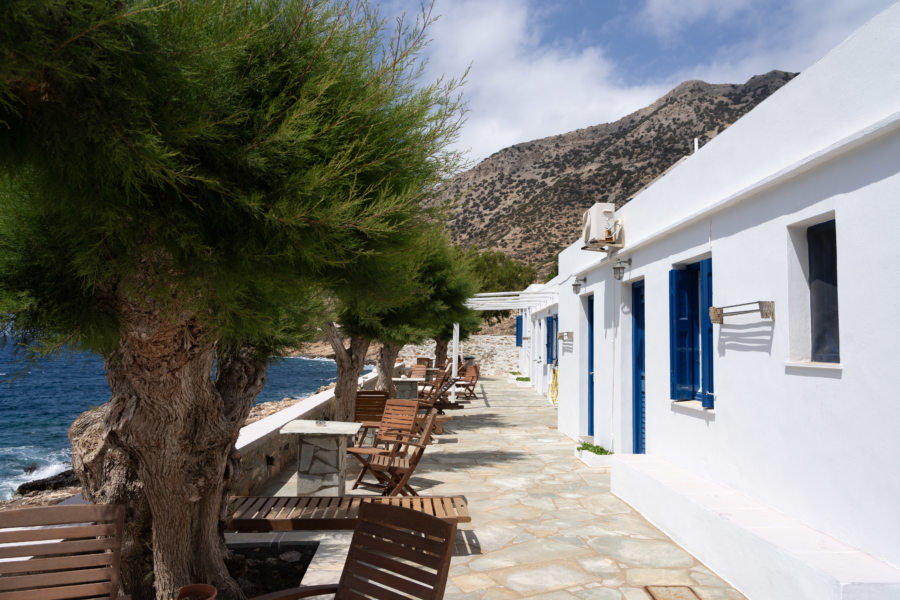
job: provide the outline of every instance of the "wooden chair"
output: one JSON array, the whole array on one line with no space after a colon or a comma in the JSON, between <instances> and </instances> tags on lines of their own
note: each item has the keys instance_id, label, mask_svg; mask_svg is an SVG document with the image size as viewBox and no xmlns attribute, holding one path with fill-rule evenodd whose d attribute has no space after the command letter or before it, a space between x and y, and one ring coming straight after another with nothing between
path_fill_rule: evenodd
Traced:
<instances>
[{"instance_id":1,"label":"wooden chair","mask_svg":"<svg viewBox=\"0 0 900 600\"><path fill-rule=\"evenodd\" d=\"M401 448L396 439L396 435L412 434L416 424L416 418L418 410L418 404L417 400L390 399L386 401L381 421L377 425L374 441L370 446L358 445L347 449L348 453L361 462L362 468L351 489L357 489L366 470L366 465L374 455L393 454L399 452ZM372 424L364 422L364 426L372 426Z\"/></svg>"},{"instance_id":2,"label":"wooden chair","mask_svg":"<svg viewBox=\"0 0 900 600\"><path fill-rule=\"evenodd\" d=\"M360 506L358 523L355 529L339 583L330 585L306 586L264 595L253 600L291 600L325 594L335 594L336 600L347 600L359 598L371 598L377 600L392 600L400 598L435 600L443 598L456 536L456 524L412 510L383 504L365 503Z\"/></svg>"},{"instance_id":3,"label":"wooden chair","mask_svg":"<svg viewBox=\"0 0 900 600\"><path fill-rule=\"evenodd\" d=\"M417 357L416 361L416 365L419 365L427 367L426 368L431 366L431 359L427 357Z\"/></svg>"},{"instance_id":4,"label":"wooden chair","mask_svg":"<svg viewBox=\"0 0 900 600\"><path fill-rule=\"evenodd\" d=\"M29 600L90 598L115 600L118 596L121 543L124 525L125 507L116 505L67 505L35 507L11 510L0 513L0 600Z\"/></svg>"},{"instance_id":5,"label":"wooden chair","mask_svg":"<svg viewBox=\"0 0 900 600\"><path fill-rule=\"evenodd\" d=\"M412 378L419 378L424 379L427 374L427 367L423 365L417 365L410 366L409 377Z\"/></svg>"},{"instance_id":6,"label":"wooden chair","mask_svg":"<svg viewBox=\"0 0 900 600\"><path fill-rule=\"evenodd\" d=\"M363 442L371 430L375 429L381 421L385 410L385 406L388 399L388 392L384 391L366 390L361 390L356 392L354 416L354 422L360 422L363 424L359 431L354 438L354 446L360 446Z\"/></svg>"},{"instance_id":7,"label":"wooden chair","mask_svg":"<svg viewBox=\"0 0 900 600\"><path fill-rule=\"evenodd\" d=\"M398 443L397 450L387 454L376 454L371 456L357 479L357 485L378 491L384 496L405 495L418 496L417 492L410 486L409 481L428 445L437 415L437 409L430 409L421 432L415 435L398 435L392 440ZM366 474L371 474L377 482L372 483L362 480Z\"/></svg>"},{"instance_id":8,"label":"wooden chair","mask_svg":"<svg viewBox=\"0 0 900 600\"><path fill-rule=\"evenodd\" d=\"M476 387L480 374L480 368L476 365L472 365L467 367L461 380L455 383L458 390L462 392L463 398L468 400L477 399Z\"/></svg>"}]
</instances>

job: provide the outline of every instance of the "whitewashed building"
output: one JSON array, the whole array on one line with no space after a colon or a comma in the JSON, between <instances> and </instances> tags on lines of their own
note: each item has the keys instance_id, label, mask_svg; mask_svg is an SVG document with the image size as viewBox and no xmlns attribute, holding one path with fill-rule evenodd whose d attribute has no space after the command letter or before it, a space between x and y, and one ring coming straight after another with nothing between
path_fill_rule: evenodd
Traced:
<instances>
[{"instance_id":1,"label":"whitewashed building","mask_svg":"<svg viewBox=\"0 0 900 600\"><path fill-rule=\"evenodd\" d=\"M559 276L541 289L558 294L552 302L530 307L524 314L521 369L544 394L549 381L548 354L559 353L559 429L575 439L585 436L613 451L612 490L753 600L900 599L900 70L900 6L895 4L634 198L614 215L623 225L622 247L599 253L583 250L579 239L559 255ZM555 350L546 349L548 315L558 315L556 342ZM615 263L624 268L621 281L612 275Z\"/></svg>"}]
</instances>

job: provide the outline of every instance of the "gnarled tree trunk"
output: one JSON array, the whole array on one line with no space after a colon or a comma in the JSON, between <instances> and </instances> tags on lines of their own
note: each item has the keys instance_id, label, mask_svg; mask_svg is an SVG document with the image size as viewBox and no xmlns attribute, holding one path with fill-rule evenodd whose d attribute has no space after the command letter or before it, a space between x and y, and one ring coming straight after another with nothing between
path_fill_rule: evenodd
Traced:
<instances>
[{"instance_id":1,"label":"gnarled tree trunk","mask_svg":"<svg viewBox=\"0 0 900 600\"><path fill-rule=\"evenodd\" d=\"M442 369L447 360L447 356L449 341L438 338L435 338L435 358L434 367Z\"/></svg>"},{"instance_id":2,"label":"gnarled tree trunk","mask_svg":"<svg viewBox=\"0 0 900 600\"><path fill-rule=\"evenodd\" d=\"M363 369L370 340L357 336L351 337L349 349L345 346L336 324L332 322L329 327L328 336L329 341L335 353L335 360L337 364L337 378L334 390L335 396L335 407L334 420L339 421L348 421L353 417L355 409L355 401L359 378Z\"/></svg>"},{"instance_id":3,"label":"gnarled tree trunk","mask_svg":"<svg viewBox=\"0 0 900 600\"><path fill-rule=\"evenodd\" d=\"M237 584L230 576L224 563L225 547L222 531L227 508L226 501L238 457L233 447L254 399L265 385L266 364L250 347L217 355L215 342L206 337L197 319L189 314L164 315L148 301L140 305L116 296L115 305L122 330L117 352L106 359L106 372L112 398L104 408L104 458L86 453L73 461L83 465L79 470L90 496L137 502L137 510L148 509L152 540L154 582L157 600L172 599L178 587L192 583L214 584L223 600L244 598ZM116 463L124 459L127 463L127 477L140 481L142 494L129 499L130 489L109 479L118 477L115 471L100 472L106 459ZM124 590L138 598L146 596L130 575ZM212 379L213 366L216 362L216 380ZM139 543L132 535L127 544ZM128 560L137 560L138 552ZM126 571L137 567L125 565Z\"/></svg>"},{"instance_id":4,"label":"gnarled tree trunk","mask_svg":"<svg viewBox=\"0 0 900 600\"><path fill-rule=\"evenodd\" d=\"M134 600L153 600L154 593L150 577L152 570L151 519L149 506L143 492L143 486L127 454L109 442L106 434L105 423L110 405L107 403L98 408L90 410L78 416L69 430L68 434L72 447L73 470L82 482L82 497L95 504L120 504L126 506L125 529L122 542L122 554L120 566L120 586Z\"/></svg>"},{"instance_id":5,"label":"gnarled tree trunk","mask_svg":"<svg viewBox=\"0 0 900 600\"><path fill-rule=\"evenodd\" d=\"M386 391L391 398L396 397L396 391L392 380L397 357L402 347L400 345L384 342L379 350L378 371L378 375L376 383L376 389Z\"/></svg>"}]
</instances>

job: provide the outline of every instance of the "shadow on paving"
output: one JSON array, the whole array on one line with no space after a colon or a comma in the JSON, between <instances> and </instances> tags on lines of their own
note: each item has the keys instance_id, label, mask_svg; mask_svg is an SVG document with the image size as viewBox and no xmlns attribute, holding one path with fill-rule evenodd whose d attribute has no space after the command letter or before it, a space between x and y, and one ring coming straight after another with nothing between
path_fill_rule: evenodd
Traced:
<instances>
[{"instance_id":1,"label":"shadow on paving","mask_svg":"<svg viewBox=\"0 0 900 600\"><path fill-rule=\"evenodd\" d=\"M501 416L493 413L483 414L467 414L460 412L446 413L455 418L444 424L445 431L451 431L474 430L486 428L492 428L509 427L510 423ZM438 437L439 441L442 438Z\"/></svg>"},{"instance_id":2,"label":"shadow on paving","mask_svg":"<svg viewBox=\"0 0 900 600\"><path fill-rule=\"evenodd\" d=\"M447 471L470 468L474 466L491 466L498 463L531 461L531 457L526 453L518 451L511 451L499 450L470 450L429 456L427 450L416 470L416 474L432 471Z\"/></svg>"}]
</instances>

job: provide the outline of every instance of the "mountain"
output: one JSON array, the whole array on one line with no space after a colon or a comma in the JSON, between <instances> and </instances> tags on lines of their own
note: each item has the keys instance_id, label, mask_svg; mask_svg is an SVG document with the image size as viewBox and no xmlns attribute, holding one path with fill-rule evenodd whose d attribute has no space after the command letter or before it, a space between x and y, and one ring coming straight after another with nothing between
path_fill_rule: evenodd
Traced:
<instances>
[{"instance_id":1,"label":"mountain","mask_svg":"<svg viewBox=\"0 0 900 600\"><path fill-rule=\"evenodd\" d=\"M501 250L512 257L545 266L581 234L581 214L595 202L614 202L618 208L693 149L694 137L703 145L794 77L796 73L773 71L754 77L743 84L709 84L702 81L685 81L652 104L613 123L598 125L505 148L448 181L436 202L452 204L452 217L449 224L451 238L460 245Z\"/></svg>"}]
</instances>

